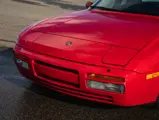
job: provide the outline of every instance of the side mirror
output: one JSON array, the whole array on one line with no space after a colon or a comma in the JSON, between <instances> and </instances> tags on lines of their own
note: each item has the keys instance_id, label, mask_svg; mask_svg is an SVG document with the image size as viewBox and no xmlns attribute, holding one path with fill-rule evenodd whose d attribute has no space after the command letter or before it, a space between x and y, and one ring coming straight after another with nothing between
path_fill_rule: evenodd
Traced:
<instances>
[{"instance_id":1,"label":"side mirror","mask_svg":"<svg viewBox=\"0 0 159 120\"><path fill-rule=\"evenodd\" d=\"M93 3L94 2L88 1L86 4L86 8L89 8Z\"/></svg>"}]
</instances>

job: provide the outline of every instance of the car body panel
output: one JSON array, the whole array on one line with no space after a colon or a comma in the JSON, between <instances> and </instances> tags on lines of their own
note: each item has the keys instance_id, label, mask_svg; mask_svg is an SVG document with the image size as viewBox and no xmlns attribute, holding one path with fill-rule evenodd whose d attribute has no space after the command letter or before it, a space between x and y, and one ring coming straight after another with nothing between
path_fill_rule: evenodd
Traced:
<instances>
[{"instance_id":1,"label":"car body panel","mask_svg":"<svg viewBox=\"0 0 159 120\"><path fill-rule=\"evenodd\" d=\"M99 55L95 57L99 57L95 59L92 64L98 64L102 65L102 63L106 63L106 64L123 66L127 65L130 60L146 45L155 38L156 35L158 35L159 25L157 20L151 18L145 19L145 17L139 16L135 17L130 15L125 15L111 14L94 12L88 11L83 11L65 15L60 17L53 18L47 19L40 23L32 27L29 33L23 34L22 38L29 42L31 40L27 40L23 37L33 36L29 34L34 34L34 32L38 32L35 34L40 34L44 33L49 35L44 35L36 39L32 39L31 42L34 41L34 44L42 42L42 45L52 43L55 41L58 43L58 41L56 37L61 36L60 40L65 38L65 42L72 40L72 41L76 41L72 46L68 47L68 49L77 47L77 42L82 44L88 41L94 42L94 44L98 44L96 47L100 48L100 44L104 43L102 48L105 46L106 47L105 52L108 52L105 57L100 54L103 54L102 49ZM86 63L90 60L88 58L93 59L87 54L82 54L75 55L66 51L63 55L64 59L72 60ZM114 53L112 48L118 49L118 47L121 47L119 51L120 51L121 55ZM44 51L41 49L35 49L36 45L33 47L28 47L33 49L40 50L37 52ZM84 45L87 49L93 47L88 45ZM109 46L113 47L108 51L107 50ZM81 57L86 58L83 62ZM61 54L55 57L62 57ZM102 59L101 63L99 63L99 59ZM110 52L112 55L107 55ZM66 58L65 55L70 55ZM48 34L52 34L52 39L50 35ZM78 56L80 58L74 58ZM42 40L42 38L45 39L46 40ZM72 55L72 57L68 57ZM65 45L65 43L62 44ZM73 51L76 52L76 50ZM128 50L123 50L126 49ZM45 50L48 51L50 50Z\"/></svg>"},{"instance_id":2,"label":"car body panel","mask_svg":"<svg viewBox=\"0 0 159 120\"><path fill-rule=\"evenodd\" d=\"M47 33L61 35L76 38L89 40L99 42L130 48L139 50L150 41L157 35L159 34L159 25L158 20L149 18L150 19L146 19L143 17L138 17L140 16L135 17L130 15L118 15L103 13L87 11L84 12L82 11L83 14L73 18L64 20L61 24L56 24L59 18L57 20L55 19L51 19L44 22L33 27L32 30L43 32ZM113 34L115 33L116 35Z\"/></svg>"},{"instance_id":3,"label":"car body panel","mask_svg":"<svg viewBox=\"0 0 159 120\"><path fill-rule=\"evenodd\" d=\"M101 65L101 66L105 63L110 64L123 65L123 66L129 62L129 60L139 51L126 48L116 46L112 46L108 44L91 41L84 40L66 37L56 35L48 34L42 34L44 35L39 34L37 35L41 35L40 37L35 40L31 43L29 43L33 46L28 46L34 51L51 56L69 60L72 61L84 63L97 65ZM67 41L68 43L70 40L72 44L69 46L66 45ZM117 51L120 53L116 54L116 52ZM116 58L118 59L113 59ZM56 39L56 43L55 41Z\"/></svg>"},{"instance_id":4,"label":"car body panel","mask_svg":"<svg viewBox=\"0 0 159 120\"><path fill-rule=\"evenodd\" d=\"M155 81L157 83L158 79L153 79L153 81L149 80L145 81L145 74L140 74L135 72L124 70L111 68L111 72L107 72L105 67L91 66L92 65L81 64L61 59L53 57L43 55L23 48L19 46L14 47L15 59L19 59L23 58L20 56L26 56L27 58L26 62L29 63L30 69L31 70L27 70L21 67L17 64L16 63L17 67L21 74L34 82L38 84L46 87L53 90L61 92L65 94L85 99L104 103L117 105L122 106L130 106L139 105L145 103L154 102L158 91L157 84L154 84ZM91 89L87 87L86 80L88 80L87 75L87 73L91 73L89 72L93 73L107 75L113 76L124 77L126 81L124 82L113 82L111 83L118 84L124 84L126 88L124 94L121 94L117 93ZM79 79L79 83L75 82L77 86L73 85L68 82L64 81L67 80L69 81L69 78L62 81L57 79L54 79L50 72L51 66L46 66L48 67L44 69L40 69L40 71L44 73L46 75L50 74L49 77L42 76L36 71L35 67L37 66L39 67L42 66L44 67L44 64L39 63L41 64L38 66L38 65L37 60L44 61L42 62L47 63L51 65L55 65L59 67L62 67L77 71L78 71ZM96 81L104 82L108 82L110 81L104 80L96 79ZM61 71L54 76L60 75ZM155 86L154 87L150 87L151 84ZM74 80L76 81L76 77ZM149 95L149 97L146 96ZM64 75L63 78L65 77Z\"/></svg>"},{"instance_id":5,"label":"car body panel","mask_svg":"<svg viewBox=\"0 0 159 120\"><path fill-rule=\"evenodd\" d=\"M18 69L22 75L30 79L36 83L65 94L85 99L106 103L124 106L131 106L154 102L159 94L159 77L155 76L150 79L146 79L147 74L155 73L159 71L158 51L159 39L158 35L159 31L159 21L158 17L147 16L143 15L134 15L126 13L114 12L109 11L105 12L98 10L85 10L83 11L76 12L53 18L49 18L35 25L31 26L21 33L17 42L14 48L15 63L16 63ZM125 86L125 90L124 93L118 93L101 90L90 89L87 85L88 73L124 78L124 82L110 81L106 79L91 79L99 82L103 82L115 84L120 84ZM28 63L30 69L25 69L15 61L18 59L22 60ZM71 42L71 44L67 44L67 42Z\"/></svg>"},{"instance_id":6,"label":"car body panel","mask_svg":"<svg viewBox=\"0 0 159 120\"><path fill-rule=\"evenodd\" d=\"M126 69L132 69L137 72L144 73L148 74L158 72L159 70L159 59L158 61L159 53L159 38L157 35L156 38L155 37L153 41L152 41L135 56L125 68Z\"/></svg>"},{"instance_id":7,"label":"car body panel","mask_svg":"<svg viewBox=\"0 0 159 120\"><path fill-rule=\"evenodd\" d=\"M125 66L129 61L130 59L131 61L132 57L136 55L138 51L136 50L131 49L117 46L111 46L111 47L106 53L102 60L103 63L118 65L120 65ZM117 53L118 50L118 55Z\"/></svg>"},{"instance_id":8,"label":"car body panel","mask_svg":"<svg viewBox=\"0 0 159 120\"><path fill-rule=\"evenodd\" d=\"M52 35L46 34L42 36L39 39L35 40L33 44L34 48L33 47L34 51L35 51L48 55L55 57L56 57L73 61L90 64L99 65L97 64L102 64L101 61L102 57L104 56L106 52L110 47L110 45L101 43L97 43L95 42L82 40L78 39L68 38L67 37ZM73 43L69 46L68 46L65 44L69 41L70 41ZM56 41L56 42L54 41L55 39Z\"/></svg>"}]
</instances>

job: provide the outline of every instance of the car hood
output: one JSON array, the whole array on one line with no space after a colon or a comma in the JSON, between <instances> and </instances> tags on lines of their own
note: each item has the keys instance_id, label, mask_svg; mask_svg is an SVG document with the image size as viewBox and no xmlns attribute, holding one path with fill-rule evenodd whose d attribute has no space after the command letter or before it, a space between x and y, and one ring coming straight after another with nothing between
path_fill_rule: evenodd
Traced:
<instances>
[{"instance_id":1,"label":"car hood","mask_svg":"<svg viewBox=\"0 0 159 120\"><path fill-rule=\"evenodd\" d=\"M47 19L39 24L33 26L29 33L22 38L27 40L26 44L30 45L30 49L41 53L60 58L73 61L95 65L103 65L108 64L120 66L124 66L128 64L128 63L138 52L140 50L159 33L159 23L157 19L153 19L149 17L137 16L133 16L129 14L118 14L106 12L93 11L83 10L85 11L75 12L62 16L54 18ZM69 46L65 45L69 41L73 43ZM36 37L38 33L39 37ZM31 45L29 41L33 43ZM36 38L35 40L31 38Z\"/></svg>"},{"instance_id":2,"label":"car hood","mask_svg":"<svg viewBox=\"0 0 159 120\"><path fill-rule=\"evenodd\" d=\"M46 33L54 34L76 38L93 41L98 42L105 43L118 46L125 47L138 50L140 49L157 35L159 31L159 24L158 19L153 19L149 17L138 16L134 16L129 14L115 14L107 12L91 11L85 10L83 11L70 13L59 17L47 19L47 20L33 27L32 30L38 31Z\"/></svg>"}]
</instances>

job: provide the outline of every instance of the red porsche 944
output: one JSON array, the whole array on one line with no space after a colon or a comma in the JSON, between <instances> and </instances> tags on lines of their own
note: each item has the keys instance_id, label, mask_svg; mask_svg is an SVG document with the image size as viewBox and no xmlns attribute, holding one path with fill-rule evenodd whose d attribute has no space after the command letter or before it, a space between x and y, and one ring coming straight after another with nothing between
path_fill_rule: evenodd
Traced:
<instances>
[{"instance_id":1,"label":"red porsche 944","mask_svg":"<svg viewBox=\"0 0 159 120\"><path fill-rule=\"evenodd\" d=\"M64 94L98 102L122 106L133 106L151 103L155 103L156 106L159 106L159 0L98 0L94 2L87 2L86 7L87 9L66 14L56 17L51 17L31 25L28 27L20 34L16 44L13 49L14 53L16 66L22 75L36 83Z\"/></svg>"}]
</instances>

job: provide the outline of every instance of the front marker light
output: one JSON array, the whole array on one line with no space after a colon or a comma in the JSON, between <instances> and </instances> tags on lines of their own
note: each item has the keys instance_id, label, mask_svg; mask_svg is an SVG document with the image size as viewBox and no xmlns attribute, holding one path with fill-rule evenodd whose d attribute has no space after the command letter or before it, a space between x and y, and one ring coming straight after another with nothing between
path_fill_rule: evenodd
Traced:
<instances>
[{"instance_id":1,"label":"front marker light","mask_svg":"<svg viewBox=\"0 0 159 120\"><path fill-rule=\"evenodd\" d=\"M110 76L97 74L89 73L87 75L88 78L101 79L106 80L112 82L110 81L117 82L125 82L125 79L121 77Z\"/></svg>"},{"instance_id":2,"label":"front marker light","mask_svg":"<svg viewBox=\"0 0 159 120\"><path fill-rule=\"evenodd\" d=\"M100 82L89 80L87 80L87 84L89 88L95 89L108 91L111 92L124 93L124 88L125 90L124 85L117 84L107 83Z\"/></svg>"},{"instance_id":3,"label":"front marker light","mask_svg":"<svg viewBox=\"0 0 159 120\"><path fill-rule=\"evenodd\" d=\"M27 63L23 61L22 66L23 68L28 69L29 69L29 67L28 63Z\"/></svg>"}]
</instances>

